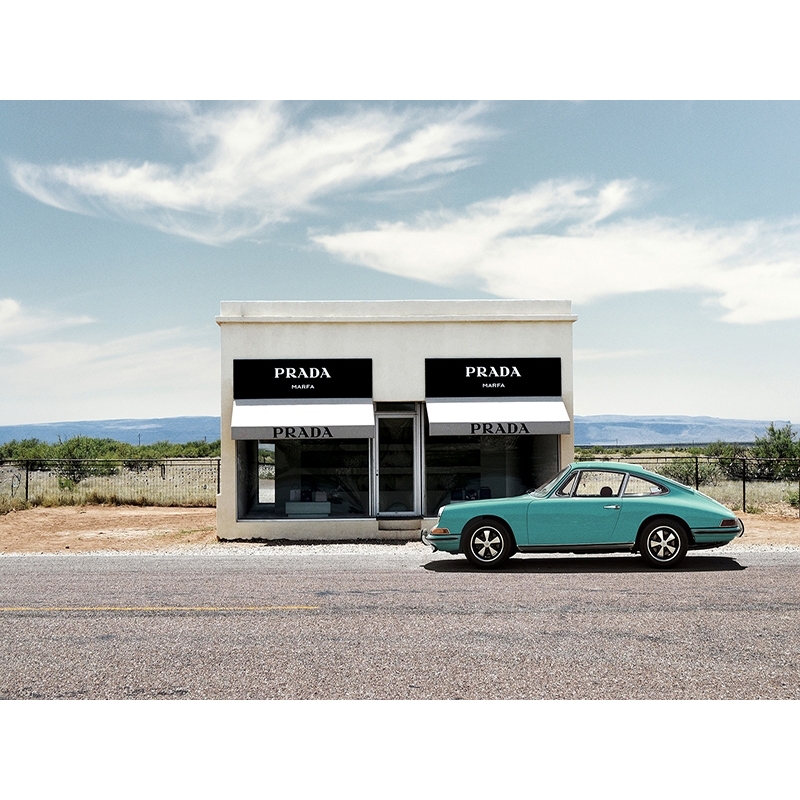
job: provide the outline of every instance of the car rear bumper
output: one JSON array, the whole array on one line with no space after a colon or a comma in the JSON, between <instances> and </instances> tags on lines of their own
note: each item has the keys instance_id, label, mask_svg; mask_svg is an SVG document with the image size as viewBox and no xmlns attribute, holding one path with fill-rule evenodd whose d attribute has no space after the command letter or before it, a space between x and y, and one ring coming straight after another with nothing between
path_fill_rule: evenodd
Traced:
<instances>
[{"instance_id":1,"label":"car rear bumper","mask_svg":"<svg viewBox=\"0 0 800 800\"><path fill-rule=\"evenodd\" d=\"M721 541L726 542L743 535L744 531L744 522L739 518L737 518L737 527L724 527L692 528L691 531L693 537L699 544L699 541L710 541L717 538Z\"/></svg>"},{"instance_id":2,"label":"car rear bumper","mask_svg":"<svg viewBox=\"0 0 800 800\"><path fill-rule=\"evenodd\" d=\"M744 531L744 524L742 520L737 518L738 524L738 528L714 528L692 529L692 536L694 543L691 549L705 549L723 546L733 540L743 535Z\"/></svg>"}]
</instances>

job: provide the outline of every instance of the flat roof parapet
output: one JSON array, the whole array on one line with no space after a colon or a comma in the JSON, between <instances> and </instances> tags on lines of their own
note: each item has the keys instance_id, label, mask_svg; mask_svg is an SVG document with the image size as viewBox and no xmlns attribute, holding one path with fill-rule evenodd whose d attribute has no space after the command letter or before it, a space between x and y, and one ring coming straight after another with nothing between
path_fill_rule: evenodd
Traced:
<instances>
[{"instance_id":1,"label":"flat roof parapet","mask_svg":"<svg viewBox=\"0 0 800 800\"><path fill-rule=\"evenodd\" d=\"M300 322L404 322L423 321L427 322L478 321L574 321L578 318L572 314L571 300L526 300L489 299L485 300L403 300L381 301L222 301L219 315L216 319L217 323Z\"/></svg>"}]
</instances>

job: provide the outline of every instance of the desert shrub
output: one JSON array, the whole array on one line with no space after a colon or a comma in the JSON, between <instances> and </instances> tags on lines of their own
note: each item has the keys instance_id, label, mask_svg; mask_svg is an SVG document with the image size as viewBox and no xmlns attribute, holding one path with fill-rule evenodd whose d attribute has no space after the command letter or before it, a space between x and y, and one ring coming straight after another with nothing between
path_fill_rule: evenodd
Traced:
<instances>
[{"instance_id":1,"label":"desert shrub","mask_svg":"<svg viewBox=\"0 0 800 800\"><path fill-rule=\"evenodd\" d=\"M795 439L796 435L790 424L778 429L772 423L768 426L765 437L756 437L752 450L753 456L761 458L772 458L789 459L800 458L800 444Z\"/></svg>"},{"instance_id":2,"label":"desert shrub","mask_svg":"<svg viewBox=\"0 0 800 800\"><path fill-rule=\"evenodd\" d=\"M693 458L680 458L671 460L664 464L660 464L655 468L657 472L667 477L689 486L695 486L696 476L700 485L713 483L718 478L718 467L714 462L706 461L697 461Z\"/></svg>"},{"instance_id":3,"label":"desert shrub","mask_svg":"<svg viewBox=\"0 0 800 800\"><path fill-rule=\"evenodd\" d=\"M46 459L50 453L51 445L35 438L18 441L13 440L4 444L0 445L0 460L19 461L34 461Z\"/></svg>"},{"instance_id":4,"label":"desert shrub","mask_svg":"<svg viewBox=\"0 0 800 800\"><path fill-rule=\"evenodd\" d=\"M111 439L93 439L89 437L77 436L66 440L60 440L54 445L49 446L45 462L37 465L39 469L46 469L55 473L59 479L59 488L72 491L78 483L90 476L116 474L118 464L107 457L109 446L115 444Z\"/></svg>"},{"instance_id":5,"label":"desert shrub","mask_svg":"<svg viewBox=\"0 0 800 800\"><path fill-rule=\"evenodd\" d=\"M0 445L0 461L27 462L41 463L59 459L74 458L110 460L115 462L146 460L157 462L166 458L215 458L220 456L220 440L210 442L198 441L178 444L162 441L146 445L135 445L106 438L97 438L77 436L52 444L37 439L15 440ZM49 470L49 465L40 467Z\"/></svg>"},{"instance_id":6,"label":"desert shrub","mask_svg":"<svg viewBox=\"0 0 800 800\"><path fill-rule=\"evenodd\" d=\"M719 470L726 478L733 480L742 480L743 460L748 454L748 449L741 445L718 441L707 445L704 449L704 454L708 457L716 460ZM750 470L748 464L748 476L751 476Z\"/></svg>"},{"instance_id":7,"label":"desert shrub","mask_svg":"<svg viewBox=\"0 0 800 800\"><path fill-rule=\"evenodd\" d=\"M772 481L797 479L800 474L800 442L796 441L791 424L778 429L771 423L762 437L756 437L754 444L749 449L741 445L720 442L716 442L707 446L704 451L706 455L717 459L720 469L727 478L734 480L742 480L745 468L747 479Z\"/></svg>"},{"instance_id":8,"label":"desert shrub","mask_svg":"<svg viewBox=\"0 0 800 800\"><path fill-rule=\"evenodd\" d=\"M756 437L751 453L754 460L753 467L754 477L769 480L786 480L797 479L800 465L800 443L795 440L796 435L789 424L781 428L776 428L771 422L764 437ZM748 463L748 475L750 466Z\"/></svg>"}]
</instances>

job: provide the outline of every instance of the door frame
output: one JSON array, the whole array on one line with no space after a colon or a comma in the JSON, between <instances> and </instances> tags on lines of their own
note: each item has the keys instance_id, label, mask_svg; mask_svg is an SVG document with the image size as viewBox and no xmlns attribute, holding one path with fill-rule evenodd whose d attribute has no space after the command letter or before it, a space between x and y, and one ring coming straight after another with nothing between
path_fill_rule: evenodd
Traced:
<instances>
[{"instance_id":1,"label":"door frame","mask_svg":"<svg viewBox=\"0 0 800 800\"><path fill-rule=\"evenodd\" d=\"M415 403L415 411L375 411L376 427L372 450L372 516L379 518L413 518L422 516L423 487L422 482L422 451L423 441L420 408L420 403ZM413 510L404 512L380 512L380 481L379 448L380 441L379 422L381 418L398 418L411 419L413 423L412 443L413 449Z\"/></svg>"}]
</instances>

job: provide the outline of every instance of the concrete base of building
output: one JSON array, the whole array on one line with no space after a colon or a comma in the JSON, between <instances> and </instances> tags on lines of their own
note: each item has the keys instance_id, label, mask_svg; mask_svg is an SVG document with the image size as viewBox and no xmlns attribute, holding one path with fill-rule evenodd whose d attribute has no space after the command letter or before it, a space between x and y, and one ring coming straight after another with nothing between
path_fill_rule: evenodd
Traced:
<instances>
[{"instance_id":1,"label":"concrete base of building","mask_svg":"<svg viewBox=\"0 0 800 800\"><path fill-rule=\"evenodd\" d=\"M423 526L421 518L378 518L378 528L382 531L415 531L419 533Z\"/></svg>"},{"instance_id":2,"label":"concrete base of building","mask_svg":"<svg viewBox=\"0 0 800 800\"><path fill-rule=\"evenodd\" d=\"M371 519L277 520L241 520L220 530L223 526L218 526L218 538L222 541L233 541L344 542L392 541L405 542L419 540L421 529L433 527L436 519Z\"/></svg>"}]
</instances>

